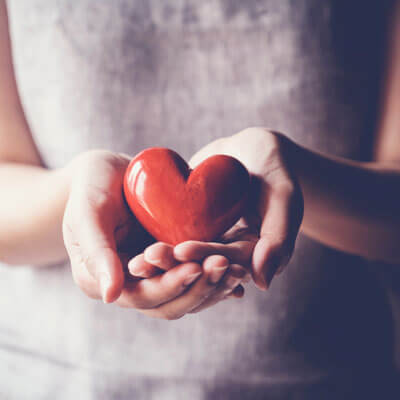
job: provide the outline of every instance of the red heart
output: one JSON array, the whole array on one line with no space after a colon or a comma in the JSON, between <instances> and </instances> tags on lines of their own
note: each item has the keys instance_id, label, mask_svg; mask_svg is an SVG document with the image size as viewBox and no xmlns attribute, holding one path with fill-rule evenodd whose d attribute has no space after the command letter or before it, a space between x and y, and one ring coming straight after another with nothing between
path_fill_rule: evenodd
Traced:
<instances>
[{"instance_id":1,"label":"red heart","mask_svg":"<svg viewBox=\"0 0 400 400\"><path fill-rule=\"evenodd\" d=\"M150 148L139 153L130 163L126 172L124 182L124 191L126 200L134 214L142 225L152 236L158 240L172 244L176 244L188 240L212 241L216 239L234 224L240 217L245 202L249 184L249 175L245 167L237 159L223 155L216 155L205 160L192 171L187 164L175 151L163 148Z\"/></svg>"}]
</instances>

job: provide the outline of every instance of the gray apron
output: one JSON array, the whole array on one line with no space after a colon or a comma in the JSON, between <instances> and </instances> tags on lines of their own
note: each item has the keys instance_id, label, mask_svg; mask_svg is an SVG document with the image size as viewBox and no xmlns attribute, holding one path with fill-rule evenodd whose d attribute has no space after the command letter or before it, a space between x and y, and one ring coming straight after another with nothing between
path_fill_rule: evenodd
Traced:
<instances>
[{"instance_id":1,"label":"gray apron","mask_svg":"<svg viewBox=\"0 0 400 400\"><path fill-rule=\"evenodd\" d=\"M61 167L79 153L97 147L134 155L149 145L171 147L187 158L208 142L250 126L267 126L281 131L307 147L354 159L368 159L375 127L383 42L388 8L386 2L299 0L201 0L10 0L9 9L15 67L22 101L35 141L48 168ZM0 267L0 399L160 399L164 400L247 399L389 399L394 390L393 331L390 306L372 268L362 259L331 250L305 237L299 237L293 262L265 294L249 283L244 300L226 301L204 312L171 322L151 319L139 313L89 299L74 285L68 263L41 269Z\"/></svg>"}]
</instances>

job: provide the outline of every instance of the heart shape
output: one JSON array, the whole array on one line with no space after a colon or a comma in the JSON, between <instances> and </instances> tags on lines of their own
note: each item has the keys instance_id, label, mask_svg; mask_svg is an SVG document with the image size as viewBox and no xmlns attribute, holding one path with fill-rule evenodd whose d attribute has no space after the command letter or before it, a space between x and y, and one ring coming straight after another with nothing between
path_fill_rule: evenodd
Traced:
<instances>
[{"instance_id":1,"label":"heart shape","mask_svg":"<svg viewBox=\"0 0 400 400\"><path fill-rule=\"evenodd\" d=\"M164 148L150 148L143 151L131 160L124 177L124 192L127 203L140 223L155 239L174 245L187 240L211 241L216 239L233 225L240 217L246 200L250 179L246 169L237 159L224 155L215 155L205 160L192 171L181 156L172 150Z\"/></svg>"}]
</instances>

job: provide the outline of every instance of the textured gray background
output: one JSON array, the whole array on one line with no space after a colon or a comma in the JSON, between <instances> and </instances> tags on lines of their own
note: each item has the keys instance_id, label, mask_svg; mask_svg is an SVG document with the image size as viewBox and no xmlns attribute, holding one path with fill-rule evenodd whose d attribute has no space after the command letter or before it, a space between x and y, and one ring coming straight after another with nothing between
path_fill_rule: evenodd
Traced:
<instances>
[{"instance_id":1,"label":"textured gray background","mask_svg":"<svg viewBox=\"0 0 400 400\"><path fill-rule=\"evenodd\" d=\"M376 111L387 2L288 0L114 0L13 0L9 3L16 70L22 99L38 148L49 167L60 167L77 154L90 148L105 148L132 154L148 146L170 146L187 157L208 141L253 125L269 126L314 149L353 158L368 158ZM198 315L173 322L151 320L131 310L123 310L88 300L73 284L67 264L39 270L0 268L0 394L7 399L211 399L352 399L389 398L393 375L393 330L390 306L372 268L360 259L333 251L301 236L293 261L284 274L274 280L271 290L264 294L250 285L244 300L226 302Z\"/></svg>"}]
</instances>

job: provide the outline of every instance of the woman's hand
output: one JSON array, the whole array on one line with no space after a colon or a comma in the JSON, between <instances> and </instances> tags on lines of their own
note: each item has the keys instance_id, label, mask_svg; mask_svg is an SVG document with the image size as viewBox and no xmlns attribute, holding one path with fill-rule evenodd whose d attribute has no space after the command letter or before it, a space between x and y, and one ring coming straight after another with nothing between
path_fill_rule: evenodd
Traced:
<instances>
[{"instance_id":1,"label":"woman's hand","mask_svg":"<svg viewBox=\"0 0 400 400\"><path fill-rule=\"evenodd\" d=\"M63 233L64 241L71 263L74 280L83 291L92 298L103 298L104 302L111 302L116 300L120 295L125 282L124 264L145 247L146 242L149 238L129 210L124 201L122 189L124 174L130 160L124 156L106 151L97 150L84 153L72 161L66 168L70 177L70 189L63 220Z\"/></svg>"},{"instance_id":2,"label":"woman's hand","mask_svg":"<svg viewBox=\"0 0 400 400\"><path fill-rule=\"evenodd\" d=\"M126 297L128 307L135 304L144 314L163 319L177 319L188 313L194 313L204 310L229 297L241 298L244 294L242 283L250 281L250 271L240 264L233 264L226 256L220 255L218 249L206 255L202 255L202 242L187 242L180 253L179 248L162 242L158 242L147 247L145 251L132 259L128 265L129 273L138 280L130 285L137 290ZM147 300L145 304L137 302L136 297L141 294L143 288L162 282L167 282L185 266L197 266L198 270L188 277L184 290L177 296L163 303L155 304ZM186 254L187 249L192 253L197 251L197 257L187 259ZM185 260L180 261L179 256ZM122 301L125 296L121 296Z\"/></svg>"},{"instance_id":3,"label":"woman's hand","mask_svg":"<svg viewBox=\"0 0 400 400\"><path fill-rule=\"evenodd\" d=\"M136 220L125 203L122 188L124 173L130 161L127 157L105 151L92 151L76 157L67 168L70 179L69 195L63 221L63 232L65 245L71 261L72 272L75 282L89 297L109 302L115 301L119 306L135 308L148 315L166 319L177 319L189 312L193 312L209 306L229 295L240 297L244 294L240 283L249 277L248 271L240 265L232 265L226 257L219 255L181 262L172 257L171 246L158 243L152 245L142 254L143 249L153 241ZM145 261L145 255L155 262L153 269L146 279L128 274L128 260L130 267L139 266Z\"/></svg>"},{"instance_id":4,"label":"woman's hand","mask_svg":"<svg viewBox=\"0 0 400 400\"><path fill-rule=\"evenodd\" d=\"M282 270L289 261L294 250L295 242L303 218L303 197L298 183L289 169L286 159L286 139L281 135L262 128L249 128L233 136L217 140L207 145L193 156L190 162L192 168L210 156L217 154L225 154L235 157L243 163L251 175L252 181L249 199L244 213L244 217L237 226L232 229L233 235L229 234L218 243L212 243L186 242L179 245L175 250L178 259L182 261L199 259L210 254L220 254L229 258L232 263L244 263L244 258L248 257L248 249L254 247L251 262L251 268L254 281L262 289L266 289L270 284L275 273ZM237 231L246 237L243 244L243 239L237 240Z\"/></svg>"}]
</instances>

